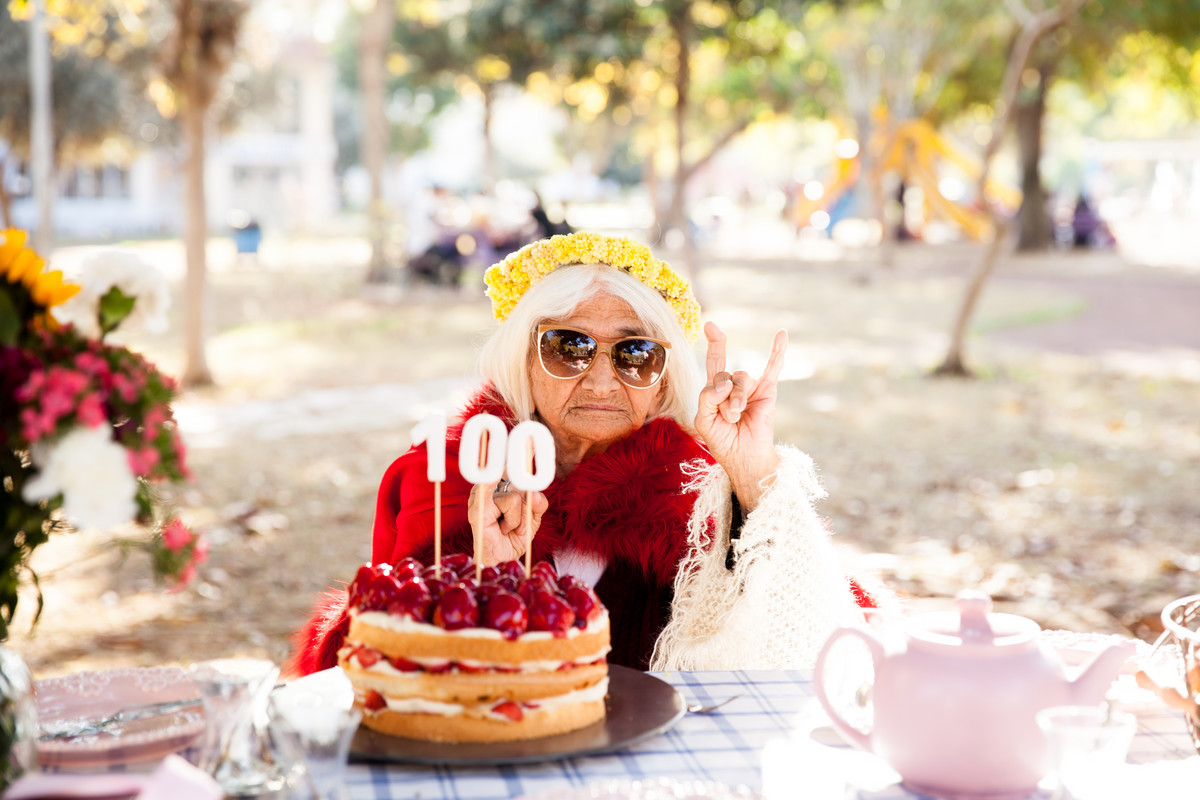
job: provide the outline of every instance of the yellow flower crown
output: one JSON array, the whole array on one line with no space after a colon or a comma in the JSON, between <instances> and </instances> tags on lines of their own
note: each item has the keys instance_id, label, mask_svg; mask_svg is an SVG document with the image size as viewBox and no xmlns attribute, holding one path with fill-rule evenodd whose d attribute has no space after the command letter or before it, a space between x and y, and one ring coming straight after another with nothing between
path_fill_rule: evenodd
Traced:
<instances>
[{"instance_id":1,"label":"yellow flower crown","mask_svg":"<svg viewBox=\"0 0 1200 800\"><path fill-rule=\"evenodd\" d=\"M559 235L527 245L489 268L485 273L486 293L491 300L495 318L501 322L506 318L529 287L559 267L574 264L605 264L627 272L663 296L674 312L689 341L695 341L699 332L700 308L687 281L674 272L668 264L653 257L648 247L623 237L613 237L583 232Z\"/></svg>"}]
</instances>

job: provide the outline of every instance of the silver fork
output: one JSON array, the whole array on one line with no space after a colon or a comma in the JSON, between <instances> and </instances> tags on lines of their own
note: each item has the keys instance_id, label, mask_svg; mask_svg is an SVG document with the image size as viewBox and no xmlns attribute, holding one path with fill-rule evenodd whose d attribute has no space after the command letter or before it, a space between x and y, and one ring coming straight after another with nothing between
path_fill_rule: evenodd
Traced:
<instances>
[{"instance_id":1,"label":"silver fork","mask_svg":"<svg viewBox=\"0 0 1200 800\"><path fill-rule=\"evenodd\" d=\"M708 705L700 704L692 704L687 706L686 712L696 714L708 714L720 708L730 702L744 696L737 694Z\"/></svg>"},{"instance_id":2,"label":"silver fork","mask_svg":"<svg viewBox=\"0 0 1200 800\"><path fill-rule=\"evenodd\" d=\"M146 718L172 712L201 704L201 699L197 697L181 700L175 700L137 706L126 708L102 718L89 720L68 720L56 723L52 722L42 726L39 741L50 741L106 732L118 724L134 720Z\"/></svg>"}]
</instances>

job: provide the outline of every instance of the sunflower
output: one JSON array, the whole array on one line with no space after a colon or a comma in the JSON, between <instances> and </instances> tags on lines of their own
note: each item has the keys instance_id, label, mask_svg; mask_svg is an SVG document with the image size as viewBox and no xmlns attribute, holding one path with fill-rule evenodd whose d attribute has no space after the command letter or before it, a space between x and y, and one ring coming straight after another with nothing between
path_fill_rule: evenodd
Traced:
<instances>
[{"instance_id":1,"label":"sunflower","mask_svg":"<svg viewBox=\"0 0 1200 800\"><path fill-rule=\"evenodd\" d=\"M11 229L5 232L0 248L0 287L8 296L8 304L25 324L40 322L52 327L56 324L50 313L51 308L64 302L80 291L80 286L64 281L62 271L44 272L45 261L26 245L27 235L23 230Z\"/></svg>"}]
</instances>

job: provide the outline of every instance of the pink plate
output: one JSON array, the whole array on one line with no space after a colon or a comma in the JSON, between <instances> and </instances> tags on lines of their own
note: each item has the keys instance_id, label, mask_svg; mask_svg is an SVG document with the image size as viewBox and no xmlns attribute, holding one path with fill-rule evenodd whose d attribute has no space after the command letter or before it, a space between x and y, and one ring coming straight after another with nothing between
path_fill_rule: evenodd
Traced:
<instances>
[{"instance_id":1,"label":"pink plate","mask_svg":"<svg viewBox=\"0 0 1200 800\"><path fill-rule=\"evenodd\" d=\"M35 682L35 690L39 722L43 724L93 720L134 706L199 697L198 689L184 670L178 667L147 667L84 672ZM116 765L162 758L191 744L204 729L205 721L201 707L197 705L147 718L125 722L105 732L65 739L38 741L38 765L66 768L104 768Z\"/></svg>"}]
</instances>

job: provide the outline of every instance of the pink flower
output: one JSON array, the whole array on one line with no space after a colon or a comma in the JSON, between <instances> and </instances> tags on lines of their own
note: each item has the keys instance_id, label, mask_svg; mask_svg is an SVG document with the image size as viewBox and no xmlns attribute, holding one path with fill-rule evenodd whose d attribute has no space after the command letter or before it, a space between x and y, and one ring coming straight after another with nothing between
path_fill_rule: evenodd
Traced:
<instances>
[{"instance_id":1,"label":"pink flower","mask_svg":"<svg viewBox=\"0 0 1200 800\"><path fill-rule=\"evenodd\" d=\"M127 450L127 457L131 471L136 475L144 477L148 475L160 461L160 455L156 449L147 447L140 449L131 448Z\"/></svg>"},{"instance_id":2,"label":"pink flower","mask_svg":"<svg viewBox=\"0 0 1200 800\"><path fill-rule=\"evenodd\" d=\"M83 373L96 376L106 374L109 369L107 362L102 358L95 354L90 352L84 352L76 356L75 361L75 365L78 370Z\"/></svg>"},{"instance_id":3,"label":"pink flower","mask_svg":"<svg viewBox=\"0 0 1200 800\"><path fill-rule=\"evenodd\" d=\"M39 413L35 408L24 408L20 413L20 418L22 422L22 434L27 441L32 444L37 442L44 436L53 432L55 428L55 420L47 415Z\"/></svg>"},{"instance_id":4,"label":"pink flower","mask_svg":"<svg viewBox=\"0 0 1200 800\"><path fill-rule=\"evenodd\" d=\"M168 590L171 593L177 593L183 590L195 577L197 570L195 562L191 562L186 565L177 578L177 582Z\"/></svg>"},{"instance_id":5,"label":"pink flower","mask_svg":"<svg viewBox=\"0 0 1200 800\"><path fill-rule=\"evenodd\" d=\"M121 373L115 373L112 377L113 388L125 403L133 403L137 400L138 394L138 389L128 377Z\"/></svg>"},{"instance_id":6,"label":"pink flower","mask_svg":"<svg viewBox=\"0 0 1200 800\"><path fill-rule=\"evenodd\" d=\"M147 429L160 427L166 420L166 414L160 405L155 405L146 410L144 417L144 424Z\"/></svg>"},{"instance_id":7,"label":"pink flower","mask_svg":"<svg viewBox=\"0 0 1200 800\"><path fill-rule=\"evenodd\" d=\"M45 370L37 369L32 372L26 382L16 390L15 396L18 402L23 403L28 403L40 393L45 383L46 375Z\"/></svg>"},{"instance_id":8,"label":"pink flower","mask_svg":"<svg viewBox=\"0 0 1200 800\"><path fill-rule=\"evenodd\" d=\"M193 555L192 563L199 565L205 563L208 557L210 546L209 541L205 538L197 535L194 540Z\"/></svg>"},{"instance_id":9,"label":"pink flower","mask_svg":"<svg viewBox=\"0 0 1200 800\"><path fill-rule=\"evenodd\" d=\"M104 405L99 392L91 392L81 399L76 410L77 417L82 424L89 427L95 427L107 421L107 416Z\"/></svg>"},{"instance_id":10,"label":"pink flower","mask_svg":"<svg viewBox=\"0 0 1200 800\"><path fill-rule=\"evenodd\" d=\"M188 545L192 541L194 534L177 518L172 520L163 527L162 531L162 535L164 546L169 550L173 552L178 552Z\"/></svg>"}]
</instances>

